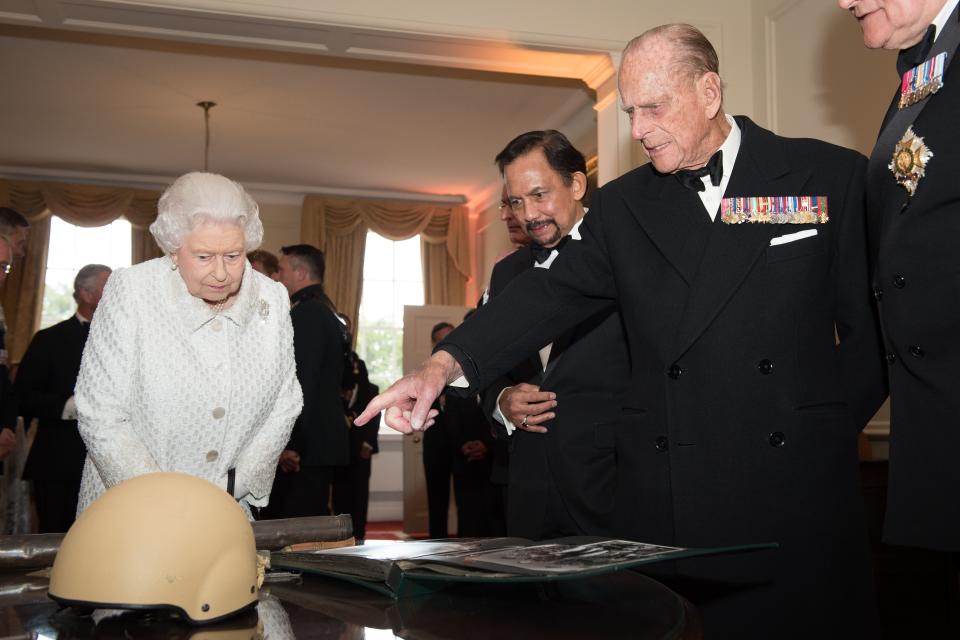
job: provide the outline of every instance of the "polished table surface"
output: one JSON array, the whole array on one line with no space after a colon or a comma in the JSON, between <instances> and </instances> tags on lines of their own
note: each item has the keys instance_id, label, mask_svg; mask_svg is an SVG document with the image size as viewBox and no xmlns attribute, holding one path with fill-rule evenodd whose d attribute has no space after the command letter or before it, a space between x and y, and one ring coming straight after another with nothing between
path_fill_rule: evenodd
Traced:
<instances>
[{"instance_id":1,"label":"polished table surface","mask_svg":"<svg viewBox=\"0 0 960 640\"><path fill-rule=\"evenodd\" d=\"M414 638L433 639L578 638L696 639L701 637L699 621L691 604L656 581L635 572L628 571L601 577L556 583L500 585L458 585L424 596L394 600L364 588L329 578L307 575L287 581L266 583L262 589L257 609L215 626L190 627L166 615L130 612L95 623L93 618L70 609L62 609L46 596L47 579L14 574L0 575L0 638L239 638L345 638L349 639Z\"/></svg>"}]
</instances>

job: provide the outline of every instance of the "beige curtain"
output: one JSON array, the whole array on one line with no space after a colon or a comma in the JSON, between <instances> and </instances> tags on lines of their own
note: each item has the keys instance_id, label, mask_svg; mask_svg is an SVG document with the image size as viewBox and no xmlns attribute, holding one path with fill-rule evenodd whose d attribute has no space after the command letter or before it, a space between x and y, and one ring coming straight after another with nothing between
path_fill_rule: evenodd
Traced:
<instances>
[{"instance_id":1,"label":"beige curtain","mask_svg":"<svg viewBox=\"0 0 960 640\"><path fill-rule=\"evenodd\" d=\"M3 299L8 328L6 344L11 362L18 363L39 323L49 240L51 211L71 224L86 227L103 226L120 217L126 217L135 228L145 229L156 216L156 208L159 194L151 191L93 185L7 180L0 180L0 205L14 208L31 222L27 255L22 264L18 264L7 279Z\"/></svg>"},{"instance_id":2,"label":"beige curtain","mask_svg":"<svg viewBox=\"0 0 960 640\"><path fill-rule=\"evenodd\" d=\"M420 234L422 241L422 258L425 282L425 303L430 304L464 304L466 283L469 277L469 243L467 214L464 207L309 196L304 199L302 212L301 241L323 249L326 260L325 290L340 311L350 316L356 324L362 291L364 250L367 231L371 230L392 240L402 240Z\"/></svg>"}]
</instances>

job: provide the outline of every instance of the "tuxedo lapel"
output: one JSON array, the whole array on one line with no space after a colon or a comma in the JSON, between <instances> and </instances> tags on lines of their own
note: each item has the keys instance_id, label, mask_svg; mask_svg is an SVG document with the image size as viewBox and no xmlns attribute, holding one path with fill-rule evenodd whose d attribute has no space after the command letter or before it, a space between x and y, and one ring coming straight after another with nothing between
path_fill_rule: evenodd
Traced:
<instances>
[{"instance_id":1,"label":"tuxedo lapel","mask_svg":"<svg viewBox=\"0 0 960 640\"><path fill-rule=\"evenodd\" d=\"M686 307L675 338L673 354L677 359L689 348L710 324L743 282L757 261L763 256L771 238L784 231L780 225L759 223L727 224L721 221L718 212L695 279L691 287ZM737 121L742 133L742 141L733 172L723 197L807 195L802 189L810 176L810 171L792 171L787 163L785 146L770 133L758 127L746 118L738 117Z\"/></svg>"},{"instance_id":2,"label":"tuxedo lapel","mask_svg":"<svg viewBox=\"0 0 960 640\"><path fill-rule=\"evenodd\" d=\"M687 284L692 283L695 278L703 244L709 231L709 220L706 216L702 202L696 193L682 186L675 177L661 175L654 172L651 166L651 171L641 175L635 187L627 190L630 195L624 197L625 205L663 256L677 271ZM639 190L637 197L632 195Z\"/></svg>"},{"instance_id":3,"label":"tuxedo lapel","mask_svg":"<svg viewBox=\"0 0 960 640\"><path fill-rule=\"evenodd\" d=\"M516 252L505 257L493 272L497 279L491 278L491 289L492 297L499 295L510 282L524 272L534 267L534 260L531 248L527 245L519 248ZM534 384L539 384L540 378L544 370L538 352L520 363L512 372L519 378Z\"/></svg>"}]
</instances>

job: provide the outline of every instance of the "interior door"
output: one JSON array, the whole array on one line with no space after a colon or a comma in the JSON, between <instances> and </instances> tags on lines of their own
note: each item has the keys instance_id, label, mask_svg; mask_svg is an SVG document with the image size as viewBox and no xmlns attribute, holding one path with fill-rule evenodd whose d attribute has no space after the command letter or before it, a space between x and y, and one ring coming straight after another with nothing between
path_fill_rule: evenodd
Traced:
<instances>
[{"instance_id":1,"label":"interior door","mask_svg":"<svg viewBox=\"0 0 960 640\"><path fill-rule=\"evenodd\" d=\"M466 307L440 305L404 306L403 361L403 371L405 375L421 364L431 353L431 330L437 323L448 322L458 327L467 311ZM425 478L422 460L422 433L414 433L403 438L403 530L407 533L424 533L428 531L428 515ZM455 531L456 514L453 502L453 492L451 488L451 503L449 511L449 531Z\"/></svg>"}]
</instances>

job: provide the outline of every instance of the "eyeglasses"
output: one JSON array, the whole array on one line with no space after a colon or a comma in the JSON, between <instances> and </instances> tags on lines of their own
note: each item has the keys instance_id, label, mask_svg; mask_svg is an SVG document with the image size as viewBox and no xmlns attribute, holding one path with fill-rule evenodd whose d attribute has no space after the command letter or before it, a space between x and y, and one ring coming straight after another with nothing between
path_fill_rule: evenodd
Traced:
<instances>
[{"instance_id":1,"label":"eyeglasses","mask_svg":"<svg viewBox=\"0 0 960 640\"><path fill-rule=\"evenodd\" d=\"M12 264L3 261L0 265L0 269L5 275L9 275L13 268Z\"/></svg>"},{"instance_id":2,"label":"eyeglasses","mask_svg":"<svg viewBox=\"0 0 960 640\"><path fill-rule=\"evenodd\" d=\"M509 198L507 202L501 204L501 210L504 206L508 206L514 214L519 214L525 210L525 200L528 199L535 203L540 203L548 201L552 198L553 192L548 190L541 190L532 193L525 197L520 197L516 196Z\"/></svg>"}]
</instances>

